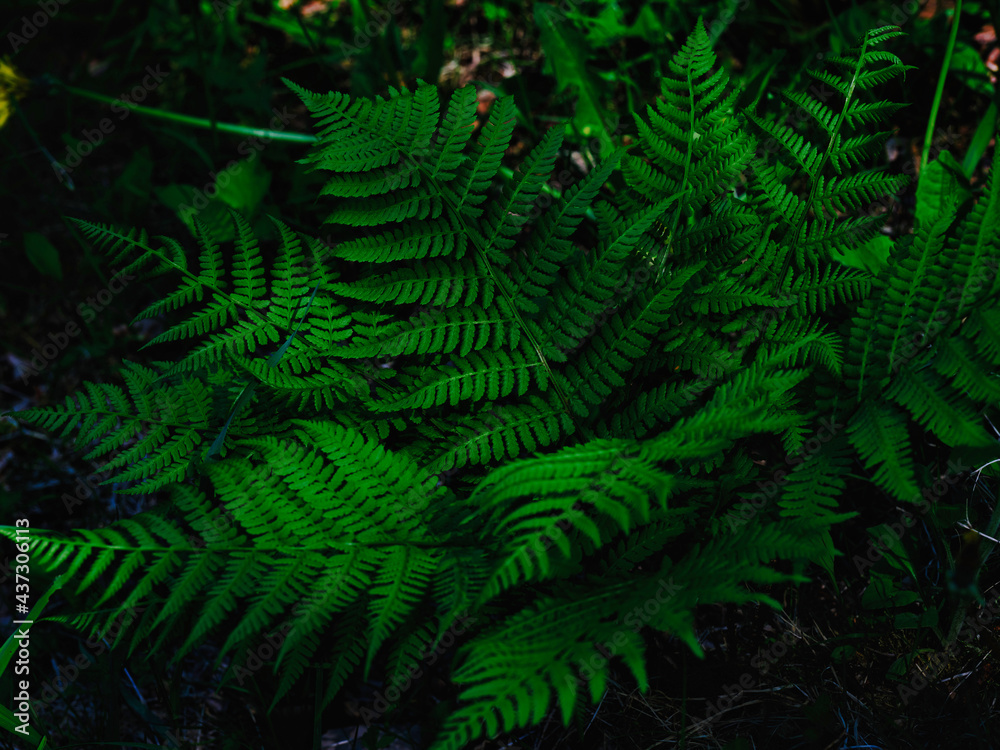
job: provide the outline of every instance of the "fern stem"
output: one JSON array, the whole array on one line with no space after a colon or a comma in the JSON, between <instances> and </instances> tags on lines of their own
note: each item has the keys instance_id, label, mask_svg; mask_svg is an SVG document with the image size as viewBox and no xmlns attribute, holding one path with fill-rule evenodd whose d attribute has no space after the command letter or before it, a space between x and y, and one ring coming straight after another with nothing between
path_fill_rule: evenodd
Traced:
<instances>
[{"instance_id":1,"label":"fern stem","mask_svg":"<svg viewBox=\"0 0 1000 750\"><path fill-rule=\"evenodd\" d=\"M676 231L681 214L684 209L685 203L682 197L678 202L678 206L674 212L665 243L666 247L662 256L657 261L657 270L654 277L654 283L658 284L662 277L670 251L673 236ZM688 61L687 76L689 133L695 133L696 123L695 111L696 107L694 92L694 77L692 73L692 68L695 63L693 59ZM689 186L685 189L685 194L690 193L689 179L693 150L693 138L688 142L685 156L684 171L681 185Z\"/></svg>"},{"instance_id":2,"label":"fern stem","mask_svg":"<svg viewBox=\"0 0 1000 750\"><path fill-rule=\"evenodd\" d=\"M547 183L543 182L540 187L540 190L555 199L562 198L563 191L557 191L550 187ZM499 172L509 180L514 178L514 171L511 167L501 166ZM584 214L590 221L597 221L592 207L588 207Z\"/></svg>"},{"instance_id":3,"label":"fern stem","mask_svg":"<svg viewBox=\"0 0 1000 750\"><path fill-rule=\"evenodd\" d=\"M934 130L946 79L955 45L961 16L962 0L957 0L948 41L943 62L931 108L930 116L928 120L921 157L919 171L923 170L928 161Z\"/></svg>"},{"instance_id":4,"label":"fern stem","mask_svg":"<svg viewBox=\"0 0 1000 750\"><path fill-rule=\"evenodd\" d=\"M191 116L126 102L116 97L112 97L69 85L51 77L47 77L48 82L55 84L68 93L108 104L117 104L137 113L189 126L209 129L241 135L268 138L273 140L297 143L314 143L317 139L313 134L286 132L252 127L230 123L214 122L209 119Z\"/></svg>"},{"instance_id":5,"label":"fern stem","mask_svg":"<svg viewBox=\"0 0 1000 750\"><path fill-rule=\"evenodd\" d=\"M227 421L213 442L207 455L207 460L216 460L220 457L225 438L232 423L235 418L252 396L256 388L256 381L245 386L231 408ZM295 338L315 298L319 284L314 289L296 326L280 348L269 357L267 363L269 368L276 367Z\"/></svg>"},{"instance_id":6,"label":"fern stem","mask_svg":"<svg viewBox=\"0 0 1000 750\"><path fill-rule=\"evenodd\" d=\"M248 313L253 315L263 323L268 322L266 317L257 310L242 303L231 295L222 290L218 285L210 283L175 262L162 252L138 241L133 240L116 229L106 229L105 233L124 243L128 243L158 258L164 263L195 282L211 290L220 297L224 298L234 306L238 306ZM89 229L93 229L94 225L79 219L70 219L84 230L85 236Z\"/></svg>"},{"instance_id":7,"label":"fern stem","mask_svg":"<svg viewBox=\"0 0 1000 750\"><path fill-rule=\"evenodd\" d=\"M849 85L842 107L835 124L830 133L829 141L815 170L815 174L810 175L810 191L800 218L795 227L793 236L790 238L793 246L797 246L810 210L813 210L814 219L819 217L820 211L813 208L819 183L843 124L855 90L857 80L861 73L865 63L865 55L869 41L869 34L865 33L856 66ZM782 284L793 256L791 252L786 255L781 267L781 271L778 277L778 282Z\"/></svg>"}]
</instances>

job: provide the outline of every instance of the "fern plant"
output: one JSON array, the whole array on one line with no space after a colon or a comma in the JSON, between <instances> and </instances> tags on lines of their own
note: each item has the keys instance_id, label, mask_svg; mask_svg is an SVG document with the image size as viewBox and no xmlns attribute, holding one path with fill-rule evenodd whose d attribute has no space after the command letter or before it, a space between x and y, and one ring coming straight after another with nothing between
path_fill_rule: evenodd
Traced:
<instances>
[{"instance_id":1,"label":"fern plant","mask_svg":"<svg viewBox=\"0 0 1000 750\"><path fill-rule=\"evenodd\" d=\"M816 77L834 91L833 100L789 91L785 100L808 115L812 130L734 110L735 96L699 22L662 83L662 97L636 118L638 148L613 153L541 211L539 200L562 148L562 127L543 135L509 180L500 171L514 129L514 104L501 97L480 126L472 87L455 91L445 103L429 84L368 101L289 85L317 120L318 142L302 163L326 176L323 194L338 241L331 248L274 220L280 240L274 265L266 267L250 224L235 212L232 262L200 224L197 257L169 238L79 220L86 237L129 273L176 277L178 286L136 318L184 314L151 343L184 342L188 352L177 361L125 366L125 387L91 383L63 404L18 412L21 421L76 436L91 457L116 453L107 468L134 493L165 492L170 501L103 529L33 536L33 560L74 580L79 593L103 588L90 611L68 620L95 634L136 603L148 604L133 629L118 636L129 648L174 645L177 660L212 633L223 636L220 660L284 626L272 707L316 664L323 665L322 703L330 703L353 673L407 675L423 650L460 622L468 625L452 676L461 692L433 747L460 748L479 736L538 722L556 704L565 723L603 693L610 674L608 649L646 686L642 626L670 632L701 654L693 611L699 603L760 601L778 607L759 585L804 579L774 561L833 565L832 525L849 516L837 503L855 461L872 471L872 481L902 501L915 499L908 429L926 428L951 444L984 442L975 414L996 395L1000 334L995 275L998 188L994 176L978 203L956 188L958 173L940 160L922 183L918 232L896 243L891 263L875 278L837 259L878 232L863 203L899 188L902 181L860 168L886 135L865 133L898 106L861 95L906 69L893 54L877 48L900 32L876 28ZM764 471L750 459L746 442L769 436L803 459L786 477L775 504L751 504ZM808 442L830 419L848 424L813 451ZM856 308L850 323L837 327L837 315ZM731 192L738 179L748 182L745 197Z\"/></svg>"}]
</instances>

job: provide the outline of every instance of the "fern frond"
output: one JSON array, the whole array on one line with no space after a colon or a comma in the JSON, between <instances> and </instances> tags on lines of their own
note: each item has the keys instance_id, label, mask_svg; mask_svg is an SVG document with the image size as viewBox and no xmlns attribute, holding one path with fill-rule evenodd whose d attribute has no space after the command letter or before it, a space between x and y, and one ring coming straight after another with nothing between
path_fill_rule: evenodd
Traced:
<instances>
[{"instance_id":1,"label":"fern frond","mask_svg":"<svg viewBox=\"0 0 1000 750\"><path fill-rule=\"evenodd\" d=\"M199 447L218 424L212 414L212 393L200 380L184 376L178 382L163 383L155 370L126 361L122 372L128 391L128 396L117 385L84 383L84 390L57 406L31 408L18 412L18 419L49 430L60 430L63 437L73 430L77 430L76 445L78 449L93 443L98 443L84 457L91 459L117 450L117 455L104 465L102 472L116 472L101 483L136 482L135 486L121 490L127 494L149 493L185 478L190 463L199 453Z\"/></svg>"},{"instance_id":2,"label":"fern frond","mask_svg":"<svg viewBox=\"0 0 1000 750\"><path fill-rule=\"evenodd\" d=\"M847 425L847 434L864 461L867 469L874 470L873 479L877 484L900 500L910 501L920 496L916 481L912 456L910 452L910 441L906 431L906 420L898 410L887 403L866 399L859 406Z\"/></svg>"}]
</instances>

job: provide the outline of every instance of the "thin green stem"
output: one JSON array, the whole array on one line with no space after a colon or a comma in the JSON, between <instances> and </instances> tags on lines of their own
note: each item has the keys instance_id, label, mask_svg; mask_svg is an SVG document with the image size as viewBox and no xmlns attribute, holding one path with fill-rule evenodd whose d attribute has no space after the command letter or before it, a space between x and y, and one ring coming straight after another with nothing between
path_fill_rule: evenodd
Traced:
<instances>
[{"instance_id":1,"label":"thin green stem","mask_svg":"<svg viewBox=\"0 0 1000 750\"><path fill-rule=\"evenodd\" d=\"M829 140L818 165L810 176L810 190L802 211L790 239L797 249L803 229L806 224L809 211L813 210L814 219L822 216L821 208L814 205L824 169L829 162L831 152L834 148L851 104L858 79L863 71L866 60L865 56L868 49L870 35L866 34L863 39L857 62L847 90L841 110L830 132ZM778 283L783 284L790 265L794 260L795 248L784 258L778 278Z\"/></svg>"},{"instance_id":2,"label":"thin green stem","mask_svg":"<svg viewBox=\"0 0 1000 750\"><path fill-rule=\"evenodd\" d=\"M140 114L194 127L210 129L214 127L218 131L296 143L314 143L318 139L313 134L285 132L220 122L213 122L209 119L185 115L130 103L123 100L65 84L53 79L54 83L70 94L109 104L116 103Z\"/></svg>"},{"instance_id":3,"label":"thin green stem","mask_svg":"<svg viewBox=\"0 0 1000 750\"><path fill-rule=\"evenodd\" d=\"M936 89L926 130L920 164L920 172L924 169L928 161L938 112L943 94L945 83L956 41L961 14L962 0L957 0L953 17L949 38Z\"/></svg>"}]
</instances>

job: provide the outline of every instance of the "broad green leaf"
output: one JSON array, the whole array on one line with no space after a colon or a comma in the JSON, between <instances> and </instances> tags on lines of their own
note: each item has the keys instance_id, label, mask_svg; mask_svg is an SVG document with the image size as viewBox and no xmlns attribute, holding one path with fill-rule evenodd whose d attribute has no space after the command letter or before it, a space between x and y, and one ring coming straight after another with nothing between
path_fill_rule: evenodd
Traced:
<instances>
[{"instance_id":1,"label":"broad green leaf","mask_svg":"<svg viewBox=\"0 0 1000 750\"><path fill-rule=\"evenodd\" d=\"M271 177L269 170L257 158L243 160L235 163L232 167L221 172L216 179L216 186L218 190L217 200L221 201L249 217L253 216L267 193Z\"/></svg>"},{"instance_id":2,"label":"broad green leaf","mask_svg":"<svg viewBox=\"0 0 1000 750\"><path fill-rule=\"evenodd\" d=\"M843 246L830 250L833 258L844 265L864 271L874 276L887 266L889 257L894 244L890 237L880 234L872 237L864 244L858 247Z\"/></svg>"},{"instance_id":3,"label":"broad green leaf","mask_svg":"<svg viewBox=\"0 0 1000 750\"><path fill-rule=\"evenodd\" d=\"M233 224L226 206L236 209L249 219L253 217L266 194L270 183L270 172L256 159L248 159L233 163L233 167L222 170L215 178L215 184L209 183L199 188L193 185L175 184L153 188L162 203L172 209L194 235L194 217L206 224L219 242L227 242L235 239Z\"/></svg>"},{"instance_id":4,"label":"broad green leaf","mask_svg":"<svg viewBox=\"0 0 1000 750\"><path fill-rule=\"evenodd\" d=\"M24 246L26 254L29 260L43 275L60 280L62 279L62 269L58 251L44 235L36 232L25 232L24 237Z\"/></svg>"},{"instance_id":5,"label":"broad green leaf","mask_svg":"<svg viewBox=\"0 0 1000 750\"><path fill-rule=\"evenodd\" d=\"M863 594L861 602L866 609L880 609L905 606L919 600L921 596L917 592L900 590L893 579L889 576L881 573L872 572L871 579L869 585Z\"/></svg>"},{"instance_id":6,"label":"broad green leaf","mask_svg":"<svg viewBox=\"0 0 1000 750\"><path fill-rule=\"evenodd\" d=\"M235 235L231 220L224 204L219 201L207 199L202 191L192 185L172 184L162 187L155 187L154 191L161 202L176 213L178 217L188 228L191 233L195 235L193 219L196 218L207 225L217 240L221 242L233 241Z\"/></svg>"},{"instance_id":7,"label":"broad green leaf","mask_svg":"<svg viewBox=\"0 0 1000 750\"><path fill-rule=\"evenodd\" d=\"M879 545L878 549L883 555L887 563L894 568L908 574L915 579L916 574L898 535L888 524L879 524L868 529L869 536Z\"/></svg>"},{"instance_id":8,"label":"broad green leaf","mask_svg":"<svg viewBox=\"0 0 1000 750\"><path fill-rule=\"evenodd\" d=\"M995 102L991 102L986 112L981 119L963 160L962 168L966 179L970 179L980 161L985 154L996 132L997 124L997 106Z\"/></svg>"}]
</instances>

